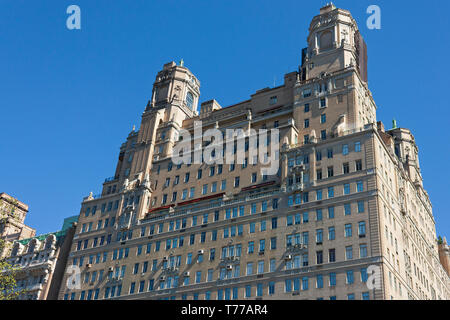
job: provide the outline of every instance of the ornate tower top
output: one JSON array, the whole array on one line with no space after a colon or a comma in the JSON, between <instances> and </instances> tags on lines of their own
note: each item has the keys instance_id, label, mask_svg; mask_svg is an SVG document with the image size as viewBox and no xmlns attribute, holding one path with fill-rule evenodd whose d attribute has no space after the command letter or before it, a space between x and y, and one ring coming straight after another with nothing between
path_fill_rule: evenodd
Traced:
<instances>
[{"instance_id":1,"label":"ornate tower top","mask_svg":"<svg viewBox=\"0 0 450 320\"><path fill-rule=\"evenodd\" d=\"M171 106L177 106L189 117L196 115L197 106L200 93L200 81L191 73L189 69L184 66L184 62L182 59L179 67L173 61L164 65L163 69L157 75L153 87L152 99L150 105L151 108L167 108Z\"/></svg>"},{"instance_id":2,"label":"ornate tower top","mask_svg":"<svg viewBox=\"0 0 450 320\"><path fill-rule=\"evenodd\" d=\"M367 51L365 43L359 32L357 24L351 15L349 11L337 8L331 3L320 9L320 14L313 18L309 28L309 35L307 39L308 47L304 52L303 65L306 69L306 79L315 78L325 73L329 73L353 66L356 66L363 81L367 83Z\"/></svg>"}]
</instances>

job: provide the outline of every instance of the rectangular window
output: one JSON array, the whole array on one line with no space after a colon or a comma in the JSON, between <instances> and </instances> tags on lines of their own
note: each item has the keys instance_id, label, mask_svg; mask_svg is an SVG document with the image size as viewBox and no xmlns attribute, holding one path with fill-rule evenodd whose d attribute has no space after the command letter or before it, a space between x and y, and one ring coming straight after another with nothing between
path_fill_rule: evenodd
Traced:
<instances>
[{"instance_id":1,"label":"rectangular window","mask_svg":"<svg viewBox=\"0 0 450 320\"><path fill-rule=\"evenodd\" d=\"M346 260L350 260L353 259L353 255L352 246L348 246L344 249L346 249Z\"/></svg>"},{"instance_id":2,"label":"rectangular window","mask_svg":"<svg viewBox=\"0 0 450 320\"><path fill-rule=\"evenodd\" d=\"M362 160L356 160L355 163L355 170L357 171L361 171L362 169Z\"/></svg>"},{"instance_id":3,"label":"rectangular window","mask_svg":"<svg viewBox=\"0 0 450 320\"><path fill-rule=\"evenodd\" d=\"M364 202L362 201L358 201L357 205L358 209L358 213L364 213Z\"/></svg>"},{"instance_id":4,"label":"rectangular window","mask_svg":"<svg viewBox=\"0 0 450 320\"><path fill-rule=\"evenodd\" d=\"M336 273L330 273L329 276L329 286L336 286Z\"/></svg>"},{"instance_id":5,"label":"rectangular window","mask_svg":"<svg viewBox=\"0 0 450 320\"><path fill-rule=\"evenodd\" d=\"M323 262L323 251L316 251L316 263L318 264L322 264Z\"/></svg>"},{"instance_id":6,"label":"rectangular window","mask_svg":"<svg viewBox=\"0 0 450 320\"><path fill-rule=\"evenodd\" d=\"M332 263L330 262L335 262L336 260L336 256L335 249L329 249L329 262Z\"/></svg>"},{"instance_id":7,"label":"rectangular window","mask_svg":"<svg viewBox=\"0 0 450 320\"><path fill-rule=\"evenodd\" d=\"M319 288L323 288L323 276L321 275L317 275L316 278L316 287Z\"/></svg>"},{"instance_id":8,"label":"rectangular window","mask_svg":"<svg viewBox=\"0 0 450 320\"><path fill-rule=\"evenodd\" d=\"M347 284L353 284L354 282L354 275L353 270L349 270L348 272L347 270L346 276L346 280Z\"/></svg>"},{"instance_id":9,"label":"rectangular window","mask_svg":"<svg viewBox=\"0 0 450 320\"><path fill-rule=\"evenodd\" d=\"M309 128L309 119L305 119L304 122L304 128Z\"/></svg>"},{"instance_id":10,"label":"rectangular window","mask_svg":"<svg viewBox=\"0 0 450 320\"><path fill-rule=\"evenodd\" d=\"M352 237L352 225L350 224L346 224L345 227L345 237Z\"/></svg>"},{"instance_id":11,"label":"rectangular window","mask_svg":"<svg viewBox=\"0 0 450 320\"><path fill-rule=\"evenodd\" d=\"M329 219L333 219L334 217L334 207L328 207L328 217Z\"/></svg>"},{"instance_id":12,"label":"rectangular window","mask_svg":"<svg viewBox=\"0 0 450 320\"><path fill-rule=\"evenodd\" d=\"M342 154L344 155L348 155L349 151L349 149L348 144L344 144L342 148Z\"/></svg>"},{"instance_id":13,"label":"rectangular window","mask_svg":"<svg viewBox=\"0 0 450 320\"><path fill-rule=\"evenodd\" d=\"M357 182L357 192L363 192L363 183L364 182L361 181Z\"/></svg>"},{"instance_id":14,"label":"rectangular window","mask_svg":"<svg viewBox=\"0 0 450 320\"><path fill-rule=\"evenodd\" d=\"M328 228L328 240L335 240L335 227L333 226L329 227Z\"/></svg>"},{"instance_id":15,"label":"rectangular window","mask_svg":"<svg viewBox=\"0 0 450 320\"><path fill-rule=\"evenodd\" d=\"M334 170L333 166L331 166L327 168L327 176L329 177L333 177L334 175Z\"/></svg>"},{"instance_id":16,"label":"rectangular window","mask_svg":"<svg viewBox=\"0 0 450 320\"><path fill-rule=\"evenodd\" d=\"M350 194L350 184L344 184L344 195L346 195Z\"/></svg>"},{"instance_id":17,"label":"rectangular window","mask_svg":"<svg viewBox=\"0 0 450 320\"><path fill-rule=\"evenodd\" d=\"M321 140L326 140L326 130L321 130Z\"/></svg>"},{"instance_id":18,"label":"rectangular window","mask_svg":"<svg viewBox=\"0 0 450 320\"><path fill-rule=\"evenodd\" d=\"M333 198L334 196L334 187L328 187L328 198Z\"/></svg>"}]
</instances>

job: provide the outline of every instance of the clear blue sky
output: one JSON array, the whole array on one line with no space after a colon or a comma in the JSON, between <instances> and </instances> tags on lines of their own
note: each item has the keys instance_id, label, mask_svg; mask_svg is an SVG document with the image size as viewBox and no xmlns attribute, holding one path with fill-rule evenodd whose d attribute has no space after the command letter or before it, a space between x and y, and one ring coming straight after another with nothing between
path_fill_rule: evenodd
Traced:
<instances>
[{"instance_id":1,"label":"clear blue sky","mask_svg":"<svg viewBox=\"0 0 450 320\"><path fill-rule=\"evenodd\" d=\"M186 65L201 81L201 102L215 98L223 107L244 100L260 88L281 84L285 73L296 70L301 61L301 49L305 47L309 23L327 1L229 1L192 1L58 0L0 0L0 108L1 112L0 141L0 191L6 192L31 205L27 223L42 233L58 230L65 217L78 214L82 198L91 191L98 193L105 178L114 174L119 148L134 124L138 127L156 75L164 63L184 59ZM419 147L424 184L431 198L439 234L450 236L450 213L448 209L450 172L448 168L450 131L449 80L450 25L448 17L449 1L389 1L343 0L334 2L337 6L351 11L368 45L369 65L369 85L378 107L377 118L390 128L392 119L396 118L400 126L412 129ZM66 28L66 9L72 3L81 7L82 31L71 31ZM373 3L381 7L381 30L368 30L366 8Z\"/></svg>"}]
</instances>

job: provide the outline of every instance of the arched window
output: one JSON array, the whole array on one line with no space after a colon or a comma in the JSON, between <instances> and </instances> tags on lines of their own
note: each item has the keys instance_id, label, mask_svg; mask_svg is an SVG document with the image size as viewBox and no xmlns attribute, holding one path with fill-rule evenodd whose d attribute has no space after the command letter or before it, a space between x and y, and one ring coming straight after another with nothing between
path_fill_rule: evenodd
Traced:
<instances>
[{"instance_id":1,"label":"arched window","mask_svg":"<svg viewBox=\"0 0 450 320\"><path fill-rule=\"evenodd\" d=\"M35 249L37 245L37 241L36 239L32 239L29 244L28 247L28 251L26 252L30 253L34 252Z\"/></svg>"},{"instance_id":2,"label":"arched window","mask_svg":"<svg viewBox=\"0 0 450 320\"><path fill-rule=\"evenodd\" d=\"M45 249L50 249L55 242L56 242L56 238L55 235L50 235L46 238Z\"/></svg>"},{"instance_id":3,"label":"arched window","mask_svg":"<svg viewBox=\"0 0 450 320\"><path fill-rule=\"evenodd\" d=\"M191 108L191 111L193 107L194 99L193 95L189 90L186 96L186 103L190 110Z\"/></svg>"}]
</instances>

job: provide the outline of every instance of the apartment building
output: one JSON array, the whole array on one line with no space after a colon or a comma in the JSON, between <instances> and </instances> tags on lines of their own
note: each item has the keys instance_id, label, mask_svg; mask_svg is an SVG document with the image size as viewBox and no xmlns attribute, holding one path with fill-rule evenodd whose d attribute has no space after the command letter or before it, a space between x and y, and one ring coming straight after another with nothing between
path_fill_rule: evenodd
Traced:
<instances>
[{"instance_id":1,"label":"apartment building","mask_svg":"<svg viewBox=\"0 0 450 320\"><path fill-rule=\"evenodd\" d=\"M167 63L156 76L151 97L144 111L139 129L131 131L121 147L114 176L105 180L100 195L91 194L83 199L67 267L72 271L65 274L58 299L73 300L127 299L264 299L364 300L383 299L450 299L449 277L440 263L434 220L429 197L423 186L417 145L410 130L394 126L388 130L376 118L376 105L367 84L367 52L366 45L350 12L328 4L312 19L300 68L285 75L283 85L256 91L248 100L223 108L215 99L200 103L200 80L183 64ZM227 129L279 132L278 142L259 134L256 143L246 137L242 151L234 144L226 147L227 153L244 158L242 162L231 163L227 161L179 163L175 161L177 146L185 142L186 132L194 136L193 149L206 151L211 145L210 140L195 142L199 120L204 137L208 130L219 130L225 138ZM278 169L275 174L266 174L267 159L275 159ZM255 155L252 151L263 147L271 150ZM280 147L273 152L270 147L279 142ZM81 277L78 286L73 280L77 274Z\"/></svg>"},{"instance_id":2,"label":"apartment building","mask_svg":"<svg viewBox=\"0 0 450 320\"><path fill-rule=\"evenodd\" d=\"M16 290L20 293L17 300L57 300L64 274L66 270L67 259L70 251L78 216L74 216L65 219L61 230L24 239L14 241L10 254L6 257L6 261L15 268L15 277L17 285Z\"/></svg>"}]
</instances>

